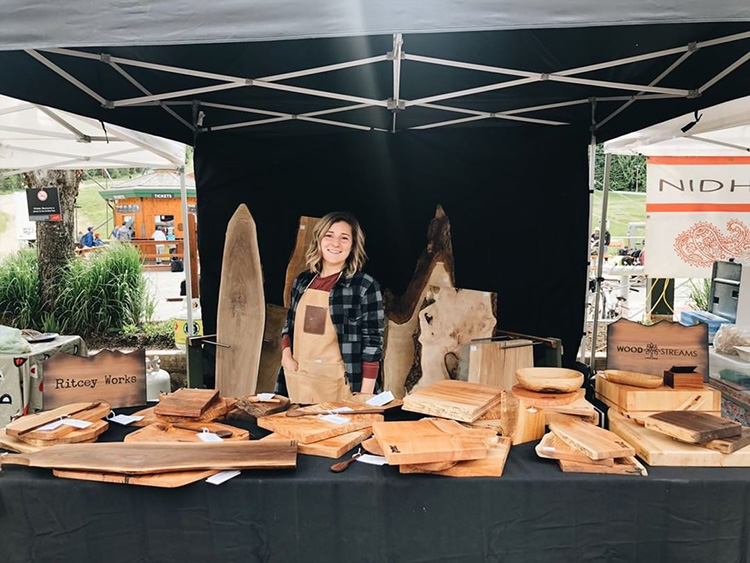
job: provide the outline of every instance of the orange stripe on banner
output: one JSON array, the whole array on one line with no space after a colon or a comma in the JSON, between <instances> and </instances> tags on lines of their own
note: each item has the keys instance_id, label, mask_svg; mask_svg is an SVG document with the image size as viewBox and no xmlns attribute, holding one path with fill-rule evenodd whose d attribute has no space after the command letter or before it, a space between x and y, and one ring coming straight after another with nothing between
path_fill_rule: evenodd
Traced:
<instances>
[{"instance_id":1,"label":"orange stripe on banner","mask_svg":"<svg viewBox=\"0 0 750 563\"><path fill-rule=\"evenodd\" d=\"M750 212L750 204L707 203L687 203L683 204L673 203L669 204L665 203L654 203L646 205L646 212Z\"/></svg>"},{"instance_id":2,"label":"orange stripe on banner","mask_svg":"<svg viewBox=\"0 0 750 563\"><path fill-rule=\"evenodd\" d=\"M750 164L750 157L677 157L664 156L660 157L647 157L647 164L668 165L746 165Z\"/></svg>"}]
</instances>

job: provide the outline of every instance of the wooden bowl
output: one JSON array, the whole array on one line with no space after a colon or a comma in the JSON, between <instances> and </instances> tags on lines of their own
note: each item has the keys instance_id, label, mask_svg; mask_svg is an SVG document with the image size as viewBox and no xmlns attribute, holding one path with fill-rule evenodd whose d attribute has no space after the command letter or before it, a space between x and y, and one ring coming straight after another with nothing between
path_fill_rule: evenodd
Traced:
<instances>
[{"instance_id":1,"label":"wooden bowl","mask_svg":"<svg viewBox=\"0 0 750 563\"><path fill-rule=\"evenodd\" d=\"M605 370L604 372L606 379L614 383L644 388L654 389L663 385L663 377L658 375L653 375L636 372L621 370Z\"/></svg>"},{"instance_id":2,"label":"wooden bowl","mask_svg":"<svg viewBox=\"0 0 750 563\"><path fill-rule=\"evenodd\" d=\"M520 385L525 388L532 391L547 393L570 393L580 388L583 383L583 374L574 370L562 368L524 368L516 371L516 377Z\"/></svg>"}]
</instances>

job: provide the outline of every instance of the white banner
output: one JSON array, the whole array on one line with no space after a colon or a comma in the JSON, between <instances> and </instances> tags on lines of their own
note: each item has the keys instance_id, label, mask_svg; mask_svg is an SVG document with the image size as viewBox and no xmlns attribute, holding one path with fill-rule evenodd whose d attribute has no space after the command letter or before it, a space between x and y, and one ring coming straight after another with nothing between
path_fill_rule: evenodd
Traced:
<instances>
[{"instance_id":1,"label":"white banner","mask_svg":"<svg viewBox=\"0 0 750 563\"><path fill-rule=\"evenodd\" d=\"M716 157L650 157L647 166L646 275L655 278L710 278L713 261L750 258L750 158Z\"/></svg>"}]
</instances>

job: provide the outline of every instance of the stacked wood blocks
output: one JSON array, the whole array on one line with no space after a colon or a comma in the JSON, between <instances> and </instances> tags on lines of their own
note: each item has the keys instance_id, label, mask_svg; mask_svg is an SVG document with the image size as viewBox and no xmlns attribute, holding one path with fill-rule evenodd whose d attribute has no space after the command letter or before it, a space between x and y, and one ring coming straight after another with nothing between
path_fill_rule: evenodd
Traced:
<instances>
[{"instance_id":1,"label":"stacked wood blocks","mask_svg":"<svg viewBox=\"0 0 750 563\"><path fill-rule=\"evenodd\" d=\"M224 419L235 406L238 400L220 397L217 390L193 389L180 389L171 394L161 395L158 405L134 413L134 415L145 417L140 421L133 423L134 426L147 426L154 423L211 422Z\"/></svg>"}]
</instances>

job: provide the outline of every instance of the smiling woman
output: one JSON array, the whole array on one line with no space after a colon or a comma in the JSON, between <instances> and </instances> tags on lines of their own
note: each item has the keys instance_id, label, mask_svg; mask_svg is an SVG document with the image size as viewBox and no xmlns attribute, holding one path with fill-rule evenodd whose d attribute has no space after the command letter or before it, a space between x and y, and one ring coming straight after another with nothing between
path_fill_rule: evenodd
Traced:
<instances>
[{"instance_id":1,"label":"smiling woman","mask_svg":"<svg viewBox=\"0 0 750 563\"><path fill-rule=\"evenodd\" d=\"M302 403L344 400L353 392L373 393L382 355L384 322L383 300L379 285L373 278L361 271L366 259L364 247L364 234L356 218L349 213L335 212L325 216L317 226L306 255L308 269L294 280L291 302L285 326L282 331L282 364L286 391L292 401Z\"/></svg>"}]
</instances>

